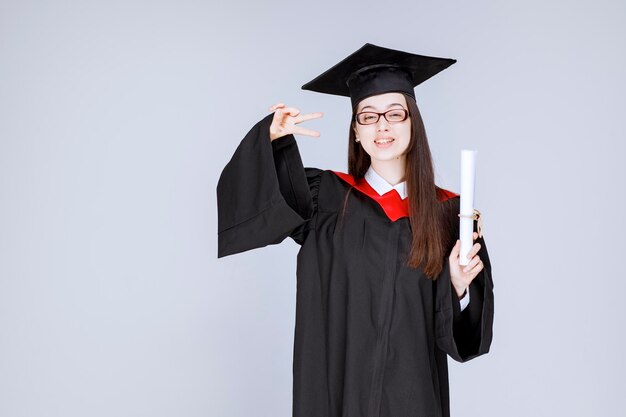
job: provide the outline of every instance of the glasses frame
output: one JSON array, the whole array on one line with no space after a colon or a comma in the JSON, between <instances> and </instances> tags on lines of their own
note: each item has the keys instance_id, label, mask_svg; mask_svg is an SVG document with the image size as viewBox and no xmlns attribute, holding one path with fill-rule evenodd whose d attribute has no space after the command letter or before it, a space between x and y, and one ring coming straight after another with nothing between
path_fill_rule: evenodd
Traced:
<instances>
[{"instance_id":1,"label":"glasses frame","mask_svg":"<svg viewBox=\"0 0 626 417\"><path fill-rule=\"evenodd\" d=\"M402 108L394 108L382 113L375 112L371 111L366 111L355 114L354 118L356 122L360 125L369 125L378 123L380 119L380 116L383 116L387 122L391 124L400 123L404 122L408 118L410 114L408 109ZM386 115L391 112L401 110L405 111L405 116L403 120L390 122ZM361 123L359 120L359 115L366 113L369 114L376 114L377 116L376 120L371 123Z\"/></svg>"}]
</instances>

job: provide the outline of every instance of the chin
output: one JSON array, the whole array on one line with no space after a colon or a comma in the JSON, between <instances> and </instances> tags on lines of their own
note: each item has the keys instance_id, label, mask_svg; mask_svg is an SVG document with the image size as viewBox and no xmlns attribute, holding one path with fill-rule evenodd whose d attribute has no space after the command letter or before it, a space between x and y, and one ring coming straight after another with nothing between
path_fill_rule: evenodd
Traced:
<instances>
[{"instance_id":1,"label":"chin","mask_svg":"<svg viewBox=\"0 0 626 417\"><path fill-rule=\"evenodd\" d=\"M388 154L386 155L370 155L370 158L377 161L382 162L396 161L402 158L404 156L401 154Z\"/></svg>"}]
</instances>

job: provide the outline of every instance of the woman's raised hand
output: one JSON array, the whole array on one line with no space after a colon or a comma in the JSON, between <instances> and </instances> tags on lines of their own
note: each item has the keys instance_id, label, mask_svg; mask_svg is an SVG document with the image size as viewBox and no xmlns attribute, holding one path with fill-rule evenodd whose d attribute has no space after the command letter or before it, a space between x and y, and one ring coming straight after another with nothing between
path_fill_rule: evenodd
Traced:
<instances>
[{"instance_id":1,"label":"woman's raised hand","mask_svg":"<svg viewBox=\"0 0 626 417\"><path fill-rule=\"evenodd\" d=\"M286 107L284 103L279 103L270 107L270 111L274 111L274 114L272 122L270 126L270 138L272 141L286 135L295 134L318 137L320 136L319 132L301 127L297 126L296 125L304 121L320 118L324 115L321 112L305 114L300 114L300 112L297 108L291 107Z\"/></svg>"}]
</instances>

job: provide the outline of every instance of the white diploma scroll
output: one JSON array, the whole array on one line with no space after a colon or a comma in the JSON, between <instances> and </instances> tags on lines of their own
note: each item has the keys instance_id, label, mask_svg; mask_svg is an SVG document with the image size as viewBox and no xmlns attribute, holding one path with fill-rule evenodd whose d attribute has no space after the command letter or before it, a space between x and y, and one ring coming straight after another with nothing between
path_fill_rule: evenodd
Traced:
<instances>
[{"instance_id":1,"label":"white diploma scroll","mask_svg":"<svg viewBox=\"0 0 626 417\"><path fill-rule=\"evenodd\" d=\"M460 265L467 265L469 262L467 256L473 245L473 228L475 177L475 171L476 151L470 150L461 150L461 177L460 200L460 219L459 238L461 242L460 255Z\"/></svg>"}]
</instances>

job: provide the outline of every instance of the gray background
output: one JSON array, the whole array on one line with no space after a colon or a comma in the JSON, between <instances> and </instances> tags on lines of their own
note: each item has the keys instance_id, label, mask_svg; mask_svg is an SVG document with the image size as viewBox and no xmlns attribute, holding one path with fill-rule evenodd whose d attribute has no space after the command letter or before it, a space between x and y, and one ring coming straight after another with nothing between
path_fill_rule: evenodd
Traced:
<instances>
[{"instance_id":1,"label":"gray background","mask_svg":"<svg viewBox=\"0 0 626 417\"><path fill-rule=\"evenodd\" d=\"M458 192L459 152L464 147L478 149L477 206L484 213L486 240L492 257L496 299L495 336L490 354L463 365L450 361L451 407L454 416L611 416L624 415L624 309L625 154L626 72L626 4L622 1L358 1L344 2L0 1L0 416L289 416L291 411L291 370L295 301L295 242L216 260L216 187L218 176L242 137L280 99L305 111L324 111L325 118L307 124L323 133L320 138L298 137L305 165L345 171L349 106L347 99L303 92L300 86L367 42L424 54L456 58L459 62L415 90L433 151L440 185Z\"/></svg>"}]
</instances>

